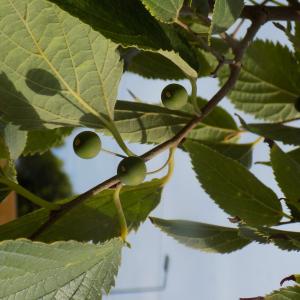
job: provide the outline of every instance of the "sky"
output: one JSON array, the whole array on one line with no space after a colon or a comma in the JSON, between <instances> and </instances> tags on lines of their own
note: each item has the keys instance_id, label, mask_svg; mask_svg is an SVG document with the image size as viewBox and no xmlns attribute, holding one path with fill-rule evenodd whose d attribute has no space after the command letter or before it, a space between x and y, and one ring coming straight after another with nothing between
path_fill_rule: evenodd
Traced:
<instances>
[{"instance_id":1,"label":"sky","mask_svg":"<svg viewBox=\"0 0 300 300\"><path fill-rule=\"evenodd\" d=\"M147 220L140 228L137 233L131 233L128 238L132 248L123 250L122 264L117 278L115 292L123 288L145 287L160 286L163 281L163 266L165 254L170 256L170 262L166 288L162 292L122 295L118 294L105 297L106 300L182 300L183 298L191 300L201 299L210 300L234 300L243 297L262 296L278 288L280 280L285 276L300 272L299 258L297 253L282 251L271 245L259 245L254 243L237 252L225 255L204 253L184 246L162 233ZM181 219L204 222L220 225L231 226L225 213L205 194L196 178L187 154L177 149L175 161L175 171L173 177L164 190L160 204L150 215L168 219ZM71 137L67 139L66 145L62 148L55 150L56 154L64 160L64 166L72 181L75 192L79 193L114 175L120 159L102 152L97 158L90 160L82 160L73 153L72 140L79 131L75 131ZM159 102L161 90L172 81L147 80L132 74L125 74L122 79L119 90L119 99L124 100L132 99L126 90L129 89L146 102L155 103ZM280 198L282 194L275 182L271 169L261 165L253 165L251 171L261 180L275 191ZM198 80L198 94L208 99L217 91L218 85L215 79L210 78ZM267 38L287 43L285 37L269 23L257 34L261 38ZM260 144L255 148L254 161L268 160L268 147L264 144ZM115 142L110 137L101 137L104 148L114 151L121 152ZM148 164L148 169L154 169L164 163L168 153L164 153ZM149 146L129 144L130 148L135 152L140 154L151 148ZM228 100L224 99L220 105L232 113L237 112ZM254 135L243 137L242 142L256 140ZM179 81L189 92L190 88L188 81ZM239 112L246 121L254 121L250 116ZM296 230L300 227L288 225L284 228Z\"/></svg>"}]
</instances>

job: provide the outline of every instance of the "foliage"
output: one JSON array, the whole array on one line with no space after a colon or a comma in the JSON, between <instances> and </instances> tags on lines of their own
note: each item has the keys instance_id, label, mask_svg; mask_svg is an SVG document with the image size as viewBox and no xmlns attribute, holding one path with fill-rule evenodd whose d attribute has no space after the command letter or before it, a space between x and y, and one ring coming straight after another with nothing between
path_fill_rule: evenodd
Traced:
<instances>
[{"instance_id":1,"label":"foliage","mask_svg":"<svg viewBox=\"0 0 300 300\"><path fill-rule=\"evenodd\" d=\"M218 253L229 253L242 249L251 243L272 244L285 251L300 251L300 232L283 230L277 226L300 222L300 154L299 147L287 150L284 144L300 146L298 122L288 123L299 119L300 39L299 20L300 6L296 0L282 6L273 1L193 0L87 0L0 0L0 198L1 202L12 190L18 194L19 218L0 227L1 274L0 287L0 298L45 299L99 299L113 287L128 232L138 229L159 203L164 187L172 177L175 162L174 155L176 149L189 155L194 172L202 188L219 207L227 214L233 225L228 227L185 220L167 220L151 217L152 223L177 241L196 250ZM97 139L97 145L89 139L85 140L84 149L78 149L78 143L74 143L75 151L87 159L95 156L102 146L97 134L112 136L125 154L110 153L123 158L116 175L79 195L72 197L69 179L61 169L61 163L48 151L62 144L73 128L82 128ZM125 71L135 73L146 78L170 80L187 79L191 85L190 96L179 83L171 83L162 98L165 108L158 98L151 104L139 99L135 102L117 99L119 83ZM264 140L268 143L270 150L269 162L261 162L273 170L275 179L284 196L278 195L257 178L251 170L256 145ZM289 22L273 24L291 41L291 47L267 40L255 40L256 33L266 23L274 20ZM206 76L217 77L221 87L210 100L200 98L197 88L197 79ZM267 123L248 123L239 117L240 127L234 119L234 111L225 111L218 103L227 96L236 108ZM299 286L295 285L255 299L298 299L300 294ZM157 170L149 172L145 163L164 151L169 151L168 160ZM130 150L130 142L148 145L150 150L139 156ZM241 144L238 139L245 133L259 135L258 140ZM167 168L165 176L143 183L146 175L155 174ZM243 18L251 21L246 34L238 34ZM172 100L172 105L165 100Z\"/></svg>"},{"instance_id":2,"label":"foliage","mask_svg":"<svg viewBox=\"0 0 300 300\"><path fill-rule=\"evenodd\" d=\"M55 200L68 198L72 196L72 187L69 179L62 169L63 166L61 161L54 155L50 152L47 152L42 155L23 156L18 159L16 167L17 173L17 179L20 185L31 191L33 193L46 200L51 202ZM38 206L32 203L23 196L19 195L17 200L18 216L24 215L38 208Z\"/></svg>"}]
</instances>

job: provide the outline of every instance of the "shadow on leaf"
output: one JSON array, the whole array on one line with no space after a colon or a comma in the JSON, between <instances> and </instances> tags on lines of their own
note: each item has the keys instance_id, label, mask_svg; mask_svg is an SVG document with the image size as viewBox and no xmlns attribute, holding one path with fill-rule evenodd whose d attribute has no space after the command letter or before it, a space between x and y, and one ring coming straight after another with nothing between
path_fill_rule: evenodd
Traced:
<instances>
[{"instance_id":1,"label":"shadow on leaf","mask_svg":"<svg viewBox=\"0 0 300 300\"><path fill-rule=\"evenodd\" d=\"M44 95L53 96L60 92L61 91L61 87L59 81L49 72L45 70L41 69L32 69L27 72L25 81L28 87L32 90L38 94Z\"/></svg>"}]
</instances>

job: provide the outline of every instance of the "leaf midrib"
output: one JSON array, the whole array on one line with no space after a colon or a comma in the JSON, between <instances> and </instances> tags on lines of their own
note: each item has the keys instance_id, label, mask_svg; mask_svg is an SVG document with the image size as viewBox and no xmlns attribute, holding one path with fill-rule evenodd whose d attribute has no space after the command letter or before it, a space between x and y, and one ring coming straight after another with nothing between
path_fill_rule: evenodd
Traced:
<instances>
[{"instance_id":1,"label":"leaf midrib","mask_svg":"<svg viewBox=\"0 0 300 300\"><path fill-rule=\"evenodd\" d=\"M244 72L251 77L257 80L258 81L260 81L269 86L275 89L294 97L297 97L298 95L283 88L275 85L275 84L268 82L264 79L258 77L245 68L243 65L242 70Z\"/></svg>"},{"instance_id":2,"label":"leaf midrib","mask_svg":"<svg viewBox=\"0 0 300 300\"><path fill-rule=\"evenodd\" d=\"M105 124L106 122L102 116L95 110L79 95L72 89L60 74L52 64L51 62L40 47L33 33L27 23L21 15L20 13L12 2L13 1L9 0L9 2L21 21L24 25L33 42L41 56L43 58L50 68L54 73L60 80L73 97L85 108L91 113L97 117L103 122L103 120Z\"/></svg>"},{"instance_id":3,"label":"leaf midrib","mask_svg":"<svg viewBox=\"0 0 300 300\"><path fill-rule=\"evenodd\" d=\"M217 173L222 179L223 177L225 181L237 191L241 192L247 196L248 196L248 199L252 199L257 203L271 211L276 213L276 216L279 212L277 210L265 203L260 201L260 199L255 196L251 195L248 190L244 190L237 186L233 183L232 182L228 176L224 178L223 174L220 173L218 168L217 168L211 164L207 167L209 168L213 168L215 173ZM247 209L247 211L251 211L252 212L251 210ZM261 215L265 215L266 214L262 214L259 212ZM236 163L235 161L232 162ZM204 188L205 190L207 189L205 188ZM267 188L266 186L265 188ZM269 216L268 217L269 219Z\"/></svg>"}]
</instances>

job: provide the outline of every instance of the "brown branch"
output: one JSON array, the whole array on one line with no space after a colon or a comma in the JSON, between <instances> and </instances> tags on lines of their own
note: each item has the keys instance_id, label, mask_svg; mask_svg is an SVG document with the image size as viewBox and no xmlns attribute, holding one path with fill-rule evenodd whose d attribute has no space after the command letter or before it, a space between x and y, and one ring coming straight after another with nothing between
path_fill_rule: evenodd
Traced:
<instances>
[{"instance_id":1,"label":"brown branch","mask_svg":"<svg viewBox=\"0 0 300 300\"><path fill-rule=\"evenodd\" d=\"M235 63L230 66L230 75L227 81L222 87L201 110L201 114L193 119L180 131L171 139L157 146L151 150L140 156L146 161L147 161L172 147L178 146L189 133L209 114L228 93L234 86L238 78L241 68L241 61L246 49L254 38L259 29L266 21L266 16L264 12L260 11L252 20L252 24L249 28L245 36L240 43L239 46L234 49L235 58L234 59ZM31 239L35 239L41 235L45 231L60 218L72 209L85 201L92 196L112 187L119 183L118 177L114 176L77 197L71 201L61 206L59 210L55 211L51 211L50 215L47 221L30 236Z\"/></svg>"},{"instance_id":2,"label":"brown branch","mask_svg":"<svg viewBox=\"0 0 300 300\"><path fill-rule=\"evenodd\" d=\"M255 19L255 16L261 12L263 9L267 17L267 21L299 21L300 19L300 5L297 0L288 0L290 6L276 6L254 5L246 5L243 10L241 16L241 18L251 19L251 20ZM214 5L214 0L209 0L210 7L212 12Z\"/></svg>"},{"instance_id":3,"label":"brown branch","mask_svg":"<svg viewBox=\"0 0 300 300\"><path fill-rule=\"evenodd\" d=\"M254 6L245 6L240 17L253 20L259 14L263 11L266 15L267 21L300 21L300 6L294 7L285 7L267 6L262 6L258 5Z\"/></svg>"}]
</instances>

